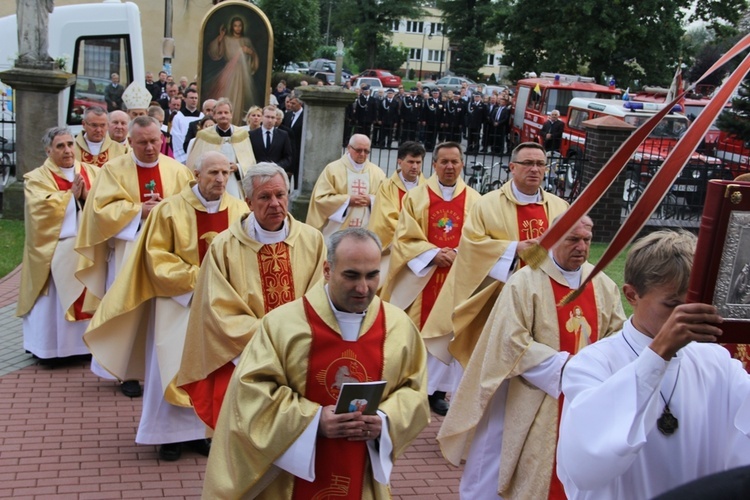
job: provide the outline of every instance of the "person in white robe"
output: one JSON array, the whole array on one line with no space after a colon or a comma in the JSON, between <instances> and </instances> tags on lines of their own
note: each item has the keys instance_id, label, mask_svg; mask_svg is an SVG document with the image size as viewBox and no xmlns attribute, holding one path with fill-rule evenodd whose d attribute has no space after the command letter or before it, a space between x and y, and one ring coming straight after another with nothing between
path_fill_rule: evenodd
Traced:
<instances>
[{"instance_id":1,"label":"person in white robe","mask_svg":"<svg viewBox=\"0 0 750 500\"><path fill-rule=\"evenodd\" d=\"M697 478L750 463L750 377L724 347L715 344L721 337L721 318L711 304L685 303L696 238L687 232L660 231L651 234L632 245L626 261L624 295L633 308L633 314L621 332L584 349L566 364L562 377L564 400L557 455L557 472L570 499L598 499L651 498Z\"/></svg>"}]
</instances>

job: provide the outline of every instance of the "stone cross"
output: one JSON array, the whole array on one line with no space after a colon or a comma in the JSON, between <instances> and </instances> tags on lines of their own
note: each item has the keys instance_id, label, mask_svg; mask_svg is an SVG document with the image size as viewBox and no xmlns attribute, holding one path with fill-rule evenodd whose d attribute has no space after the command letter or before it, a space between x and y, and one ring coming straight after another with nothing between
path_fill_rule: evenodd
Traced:
<instances>
[{"instance_id":1,"label":"stone cross","mask_svg":"<svg viewBox=\"0 0 750 500\"><path fill-rule=\"evenodd\" d=\"M53 61L48 52L48 19L54 8L54 0L16 0L17 6L18 54L16 66L37 69L53 69Z\"/></svg>"}]
</instances>

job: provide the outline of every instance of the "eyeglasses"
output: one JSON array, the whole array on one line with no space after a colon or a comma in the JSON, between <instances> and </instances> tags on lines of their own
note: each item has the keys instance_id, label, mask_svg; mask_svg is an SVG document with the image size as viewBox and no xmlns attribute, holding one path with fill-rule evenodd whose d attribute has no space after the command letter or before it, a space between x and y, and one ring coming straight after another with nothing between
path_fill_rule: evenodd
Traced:
<instances>
[{"instance_id":1,"label":"eyeglasses","mask_svg":"<svg viewBox=\"0 0 750 500\"><path fill-rule=\"evenodd\" d=\"M349 146L349 148L353 151L358 154L368 154L370 153L370 149L362 148L354 148L353 146Z\"/></svg>"},{"instance_id":2,"label":"eyeglasses","mask_svg":"<svg viewBox=\"0 0 750 500\"><path fill-rule=\"evenodd\" d=\"M547 165L546 161L540 160L526 160L524 161L517 161L513 162L513 163L524 166L529 168L532 167L545 168Z\"/></svg>"}]
</instances>

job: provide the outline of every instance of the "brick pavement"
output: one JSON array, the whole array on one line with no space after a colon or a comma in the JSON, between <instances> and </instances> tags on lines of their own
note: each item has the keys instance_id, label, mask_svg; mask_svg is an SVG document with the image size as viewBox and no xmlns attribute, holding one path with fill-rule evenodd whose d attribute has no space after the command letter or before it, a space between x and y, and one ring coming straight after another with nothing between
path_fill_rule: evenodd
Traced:
<instances>
[{"instance_id":1,"label":"brick pavement","mask_svg":"<svg viewBox=\"0 0 750 500\"><path fill-rule=\"evenodd\" d=\"M206 458L187 451L178 462L160 462L155 446L136 446L134 440L141 409L141 400L123 397L115 383L99 379L90 372L88 361L78 359L54 368L40 365L22 349L21 320L14 317L20 273L18 268L0 282L0 498L29 499L109 499L150 497L184 499L200 497ZM441 457L435 438L442 419L433 414L433 420L395 464L391 482L393 499L458 499L458 485L461 469L451 466Z\"/></svg>"}]
</instances>

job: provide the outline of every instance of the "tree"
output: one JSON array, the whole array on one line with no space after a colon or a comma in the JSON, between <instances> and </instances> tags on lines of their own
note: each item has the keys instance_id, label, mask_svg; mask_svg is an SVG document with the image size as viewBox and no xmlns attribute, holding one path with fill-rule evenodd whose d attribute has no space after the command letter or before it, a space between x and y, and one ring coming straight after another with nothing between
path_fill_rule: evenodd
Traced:
<instances>
[{"instance_id":1,"label":"tree","mask_svg":"<svg viewBox=\"0 0 750 500\"><path fill-rule=\"evenodd\" d=\"M497 43L499 36L498 21L506 17L511 4L510 0L437 0L436 5L443 13L443 19L448 31L453 53L450 64L452 72L471 78L478 78L480 69L485 63L486 55L484 51L486 45Z\"/></svg>"},{"instance_id":2,"label":"tree","mask_svg":"<svg viewBox=\"0 0 750 500\"><path fill-rule=\"evenodd\" d=\"M332 5L330 21L330 41L342 36L345 41L345 46L350 47L352 54L361 67L370 68L378 67L376 64L379 54L387 52L393 48L388 44L394 22L404 19L418 19L424 16L424 11L420 8L421 0L323 0L321 7L322 14L326 19L323 28L327 28L327 18L330 6ZM385 69L396 69L397 67L385 67Z\"/></svg>"},{"instance_id":3,"label":"tree","mask_svg":"<svg viewBox=\"0 0 750 500\"><path fill-rule=\"evenodd\" d=\"M260 0L258 4L270 21L274 33L274 68L281 70L290 62L297 60L305 60L311 58L313 49L319 45L318 20L320 8L319 0Z\"/></svg>"},{"instance_id":4,"label":"tree","mask_svg":"<svg viewBox=\"0 0 750 500\"><path fill-rule=\"evenodd\" d=\"M635 79L655 84L670 82L676 62L684 55L682 42L685 21L703 19L712 25L722 24L721 33L729 33L746 7L746 0L705 0L697 3L695 12L686 19L688 8L693 6L694 0L641 0L637 2L602 0L583 0L550 3L539 9L538 0L516 0L498 20L505 49L505 61L513 65L512 77L518 78L525 71L542 71L576 73L586 70L593 76L613 75L620 86L626 87Z\"/></svg>"},{"instance_id":5,"label":"tree","mask_svg":"<svg viewBox=\"0 0 750 500\"><path fill-rule=\"evenodd\" d=\"M733 136L746 142L750 141L750 86L746 80L740 86L738 90L738 96L732 100L732 109L724 111L718 117L717 124L718 128L732 135Z\"/></svg>"}]
</instances>

